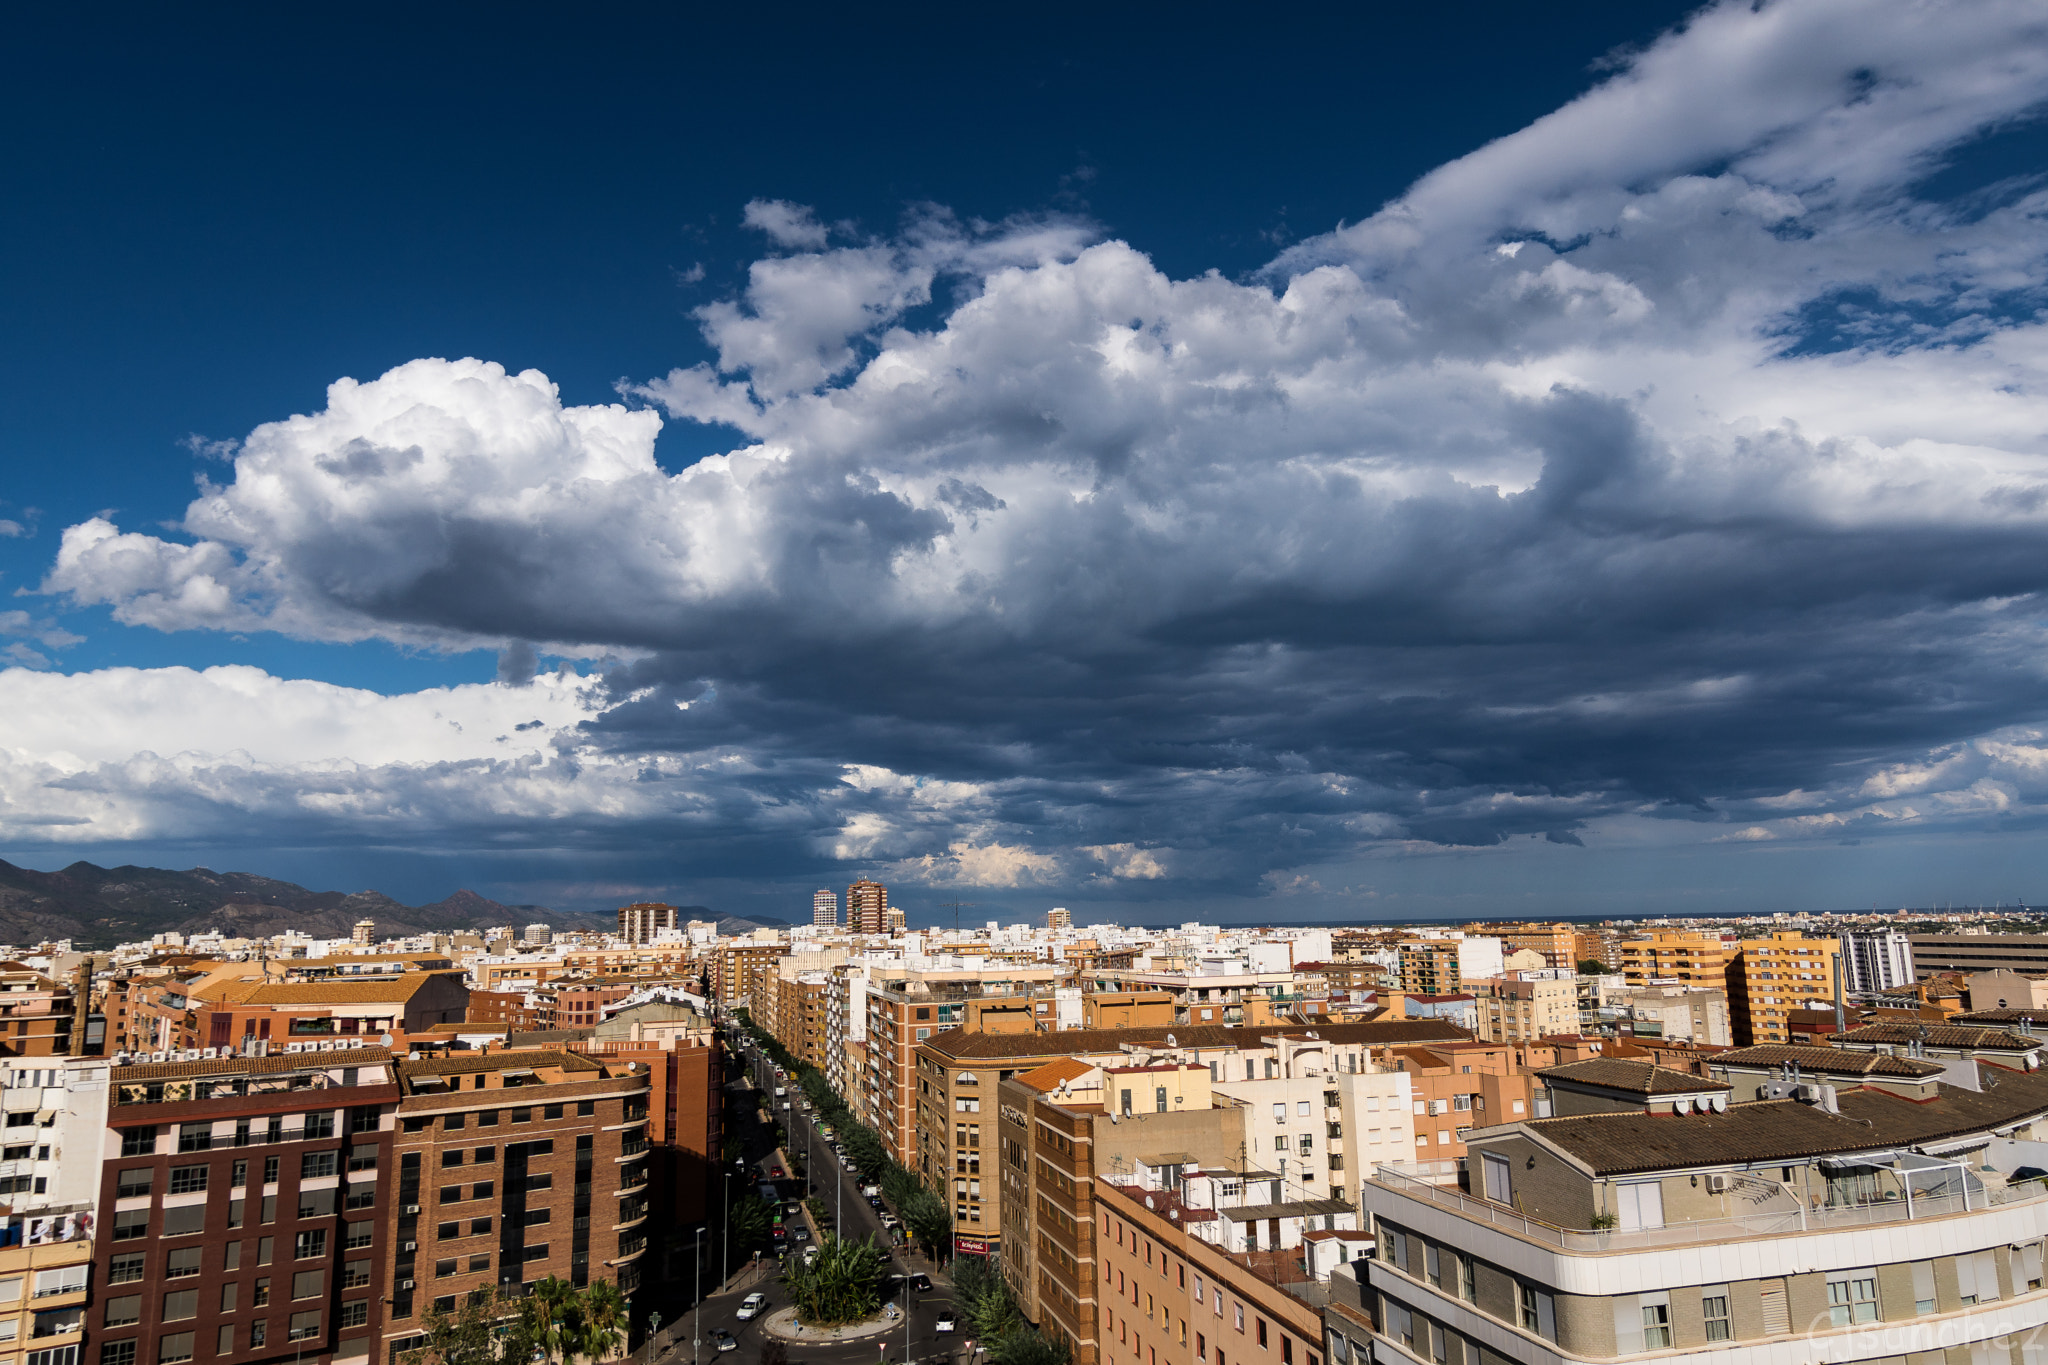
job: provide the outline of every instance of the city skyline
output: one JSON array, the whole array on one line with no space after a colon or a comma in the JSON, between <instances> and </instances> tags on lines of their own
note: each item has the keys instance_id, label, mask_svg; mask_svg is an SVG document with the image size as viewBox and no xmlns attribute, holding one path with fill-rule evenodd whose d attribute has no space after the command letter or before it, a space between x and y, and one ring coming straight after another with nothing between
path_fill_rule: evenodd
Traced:
<instances>
[{"instance_id":1,"label":"city skyline","mask_svg":"<svg viewBox=\"0 0 2048 1365\"><path fill-rule=\"evenodd\" d=\"M293 17L139 24L104 47L67 15L37 16L27 45L52 57L12 91L13 277L0 539L0 857L21 865L211 866L417 900L455 886L571 910L670 900L802 922L800 896L873 879L919 919L971 902L980 917L1331 922L1736 914L2021 899L2048 874L2048 706L2042 678L2048 506L2042 364L2048 26L2024 3L1939 7L1781 2L1345 17L1309 51L1248 54L1134 11L1083 33L818 19L780 55L655 14L634 53L605 25L483 36L429 17L405 53ZM743 52L698 82L655 39ZM906 55L922 79L884 93L867 76ZM567 85L511 76L594 54ZM851 108L883 128L823 146Z\"/></svg>"}]
</instances>

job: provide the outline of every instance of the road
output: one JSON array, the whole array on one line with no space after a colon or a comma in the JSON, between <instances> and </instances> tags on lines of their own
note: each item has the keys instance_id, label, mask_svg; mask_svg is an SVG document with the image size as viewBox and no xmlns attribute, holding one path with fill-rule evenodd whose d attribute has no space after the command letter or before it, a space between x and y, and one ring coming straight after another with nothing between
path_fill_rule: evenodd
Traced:
<instances>
[{"instance_id":1,"label":"road","mask_svg":"<svg viewBox=\"0 0 2048 1365\"><path fill-rule=\"evenodd\" d=\"M706 1295L699 1320L686 1319L672 1328L673 1342L659 1357L661 1364L752 1365L768 1341L760 1320L791 1302L772 1263L754 1278L743 1273L726 1292ZM840 1209L844 1234L855 1239L872 1234L880 1245L889 1244L876 1213L861 1194L853 1176L815 1132L815 1118L799 1109L803 1101L792 1085L785 1097L790 1106L785 1120L780 1100L773 1099L773 1064L742 1038L735 1046L762 1095L737 1094L732 1097L742 1109L765 1096L792 1141L817 1154L808 1163L810 1185L831 1208ZM967 1338L964 1322L954 1334L936 1333L935 1324L940 1312L954 1309L949 1284L938 1278L931 1292L912 1292L908 1332L908 1360L955 1362L964 1358ZM805 1365L874 1365L906 1361L906 1333L899 1329L886 1337L836 1344L793 1344L790 1358ZM779 1160L774 1151L749 1149L749 1185L734 1184L734 1197L757 1197L750 1192ZM742 1322L736 1314L746 1294L757 1290L767 1295L768 1307L754 1319ZM898 1250L890 1253L890 1274L903 1277L929 1268ZM734 1334L737 1350L721 1354L714 1349L713 1329L722 1327ZM803 1198L806 1183L786 1177L778 1183L790 1200ZM791 1255L800 1255L803 1244L794 1244Z\"/></svg>"}]
</instances>

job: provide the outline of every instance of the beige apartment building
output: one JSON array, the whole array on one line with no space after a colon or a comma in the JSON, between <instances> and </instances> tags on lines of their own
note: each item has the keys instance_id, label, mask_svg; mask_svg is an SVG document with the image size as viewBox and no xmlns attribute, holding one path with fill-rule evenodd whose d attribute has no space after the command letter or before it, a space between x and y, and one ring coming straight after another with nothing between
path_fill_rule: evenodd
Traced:
<instances>
[{"instance_id":1,"label":"beige apartment building","mask_svg":"<svg viewBox=\"0 0 2048 1365\"><path fill-rule=\"evenodd\" d=\"M1375 1052L1469 1040L1464 1030L1437 1020L1385 1020L1356 1024L1281 1025L1254 1029L1200 1025L1116 1030L1070 1030L1054 1033L977 1033L960 1030L937 1035L917 1047L915 1110L911 1119L917 1148L911 1167L935 1185L952 1181L956 1232L996 1248L1005 1244L1003 1212L990 1176L999 1160L993 1098L1008 1079L1065 1058L1121 1075L1125 1069L1200 1068L1210 1085L1284 1079L1313 1067L1326 1075L1376 1073ZM1323 1086L1313 1087L1314 1112L1286 1128L1292 1150L1302 1133L1312 1135L1317 1185L1328 1179L1328 1124L1343 1121L1341 1113L1324 1113ZM1133 1112L1157 1112L1159 1082L1129 1081ZM1167 1098L1168 1111L1192 1105L1193 1090L1172 1088ZM1108 1082L1111 1110L1121 1119L1123 1082ZM1405 1158L1408 1118L1402 1115L1404 1145L1398 1154L1389 1147L1380 1159ZM1247 1151L1239 1159L1258 1160Z\"/></svg>"},{"instance_id":2,"label":"beige apartment building","mask_svg":"<svg viewBox=\"0 0 2048 1365\"><path fill-rule=\"evenodd\" d=\"M1763 938L1742 940L1726 975L1732 1030L1737 1047L1791 1041L1787 1018L1796 1010L1831 1005L1841 944L1834 938L1812 938L1800 931L1780 931Z\"/></svg>"},{"instance_id":3,"label":"beige apartment building","mask_svg":"<svg viewBox=\"0 0 2048 1365\"><path fill-rule=\"evenodd\" d=\"M1619 947L1620 971L1629 985L1637 986L1659 981L1718 988L1724 984L1732 951L1717 932L1655 931L1645 936L1624 940Z\"/></svg>"},{"instance_id":4,"label":"beige apartment building","mask_svg":"<svg viewBox=\"0 0 2048 1365\"><path fill-rule=\"evenodd\" d=\"M1489 1042L1526 1042L1545 1037L1576 1033L1579 1029L1578 980L1568 969L1547 969L1467 982L1464 988L1476 998L1476 1035Z\"/></svg>"}]
</instances>

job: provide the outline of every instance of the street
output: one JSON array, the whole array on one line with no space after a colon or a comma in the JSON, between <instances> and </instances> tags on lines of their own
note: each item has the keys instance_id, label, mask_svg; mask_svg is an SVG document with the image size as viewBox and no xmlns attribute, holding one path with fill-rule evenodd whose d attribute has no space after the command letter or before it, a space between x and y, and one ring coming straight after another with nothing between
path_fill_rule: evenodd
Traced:
<instances>
[{"instance_id":1,"label":"street","mask_svg":"<svg viewBox=\"0 0 2048 1365\"><path fill-rule=\"evenodd\" d=\"M737 1037L734 1055L742 1058L759 1093L734 1091L733 1108L770 1107L808 1168L808 1180L793 1179L785 1166L785 1177L775 1182L787 1201L802 1199L807 1192L818 1194L849 1238L872 1237L877 1245L888 1248L890 1240L859 1188L856 1175L845 1169L815 1128L815 1116L802 1111L803 1100L792 1082L782 1082L789 1092L781 1099L774 1098L774 1064L746 1039ZM700 1311L671 1326L668 1345L658 1358L666 1365L710 1365L718 1356L712 1333L718 1327L731 1332L739 1347L723 1357L734 1365L757 1361L769 1339L760 1327L765 1319L791 1302L771 1252L763 1250L761 1266L740 1270L723 1293L707 1293ZM834 1365L872 1365L880 1361L950 1361L961 1357L970 1333L962 1321L951 1335L934 1331L940 1312L953 1310L949 1283L935 1275L931 1292L912 1292L907 1334L901 1321L888 1336L841 1343L788 1343L793 1360ZM765 1129L759 1142L747 1144L748 1180L733 1185L733 1198L758 1198L756 1188L782 1158L766 1145ZM908 1251L890 1250L889 1273L898 1278L895 1302L900 1309L907 1276L931 1270L922 1258ZM758 1291L766 1295L769 1305L751 1320L741 1321L736 1313L747 1294ZM788 1256L800 1256L806 1243L791 1242ZM785 1217L786 1224L799 1225L802 1219Z\"/></svg>"}]
</instances>

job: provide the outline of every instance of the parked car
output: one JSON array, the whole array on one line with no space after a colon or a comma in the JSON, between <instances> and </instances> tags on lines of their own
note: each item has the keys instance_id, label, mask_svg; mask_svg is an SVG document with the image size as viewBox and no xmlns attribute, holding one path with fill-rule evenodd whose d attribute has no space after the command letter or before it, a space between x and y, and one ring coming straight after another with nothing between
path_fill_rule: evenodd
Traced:
<instances>
[{"instance_id":1,"label":"parked car","mask_svg":"<svg viewBox=\"0 0 2048 1365\"><path fill-rule=\"evenodd\" d=\"M735 1351L738 1346L737 1340L729 1330L722 1328L714 1328L713 1333L714 1344L718 1352Z\"/></svg>"},{"instance_id":2,"label":"parked car","mask_svg":"<svg viewBox=\"0 0 2048 1365\"><path fill-rule=\"evenodd\" d=\"M775 1179L785 1178L785 1171L780 1165L770 1166L769 1174L770 1178Z\"/></svg>"},{"instance_id":3,"label":"parked car","mask_svg":"<svg viewBox=\"0 0 2048 1365\"><path fill-rule=\"evenodd\" d=\"M810 1236L808 1229L800 1225L796 1225L791 1230L790 1236L793 1240L800 1243L808 1241Z\"/></svg>"},{"instance_id":4,"label":"parked car","mask_svg":"<svg viewBox=\"0 0 2048 1365\"><path fill-rule=\"evenodd\" d=\"M884 1201L879 1195L868 1196L867 1202L870 1207L878 1211L884 1209Z\"/></svg>"},{"instance_id":5,"label":"parked car","mask_svg":"<svg viewBox=\"0 0 2048 1365\"><path fill-rule=\"evenodd\" d=\"M900 1225L900 1221L894 1213L882 1212L879 1220L882 1227L892 1229Z\"/></svg>"},{"instance_id":6,"label":"parked car","mask_svg":"<svg viewBox=\"0 0 2048 1365\"><path fill-rule=\"evenodd\" d=\"M917 1292L929 1292L932 1288L932 1284L927 1274L919 1273L911 1276L911 1288Z\"/></svg>"},{"instance_id":7,"label":"parked car","mask_svg":"<svg viewBox=\"0 0 2048 1365\"><path fill-rule=\"evenodd\" d=\"M765 1307L767 1302L765 1294L758 1292L747 1294L736 1313L738 1319L745 1320L750 1319L760 1313Z\"/></svg>"},{"instance_id":8,"label":"parked car","mask_svg":"<svg viewBox=\"0 0 2048 1365\"><path fill-rule=\"evenodd\" d=\"M819 1255L821 1249L815 1245L806 1248L802 1254L803 1263L808 1267Z\"/></svg>"},{"instance_id":9,"label":"parked car","mask_svg":"<svg viewBox=\"0 0 2048 1365\"><path fill-rule=\"evenodd\" d=\"M956 1319L954 1313L950 1310L944 1310L938 1316L934 1328L936 1333L953 1333L956 1329Z\"/></svg>"}]
</instances>

